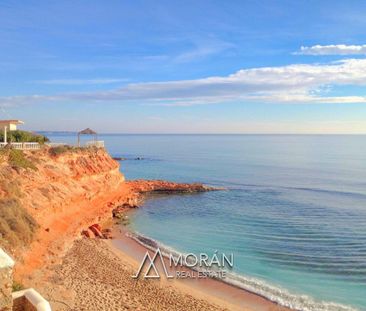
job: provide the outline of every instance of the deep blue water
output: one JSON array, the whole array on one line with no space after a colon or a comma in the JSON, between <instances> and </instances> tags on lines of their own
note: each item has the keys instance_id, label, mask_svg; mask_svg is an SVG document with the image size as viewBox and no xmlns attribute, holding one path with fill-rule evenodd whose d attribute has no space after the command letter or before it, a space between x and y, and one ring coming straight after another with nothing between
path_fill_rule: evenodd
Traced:
<instances>
[{"instance_id":1,"label":"deep blue water","mask_svg":"<svg viewBox=\"0 0 366 311\"><path fill-rule=\"evenodd\" d=\"M121 162L121 169L128 179L142 178L165 179L188 182L197 181L212 185L224 186L228 190L191 195L158 196L149 200L133 216L133 229L181 252L208 252L235 253L234 273L238 274L236 281L245 287L282 303L305 310L343 310L340 304L366 311L366 136L292 135L102 135L111 154L132 159ZM76 139L70 136L51 136L52 140L68 142ZM145 157L142 161L132 160L138 156Z\"/></svg>"}]
</instances>

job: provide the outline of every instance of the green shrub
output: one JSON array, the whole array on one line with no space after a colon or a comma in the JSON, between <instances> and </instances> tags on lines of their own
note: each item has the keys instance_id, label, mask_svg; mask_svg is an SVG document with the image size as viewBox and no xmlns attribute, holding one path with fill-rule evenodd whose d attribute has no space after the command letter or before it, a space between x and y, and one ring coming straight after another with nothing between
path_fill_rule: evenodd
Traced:
<instances>
[{"instance_id":1,"label":"green shrub","mask_svg":"<svg viewBox=\"0 0 366 311\"><path fill-rule=\"evenodd\" d=\"M24 151L15 149L11 149L7 152L9 152L9 163L12 167L17 168L23 168L27 169L29 168L35 170L37 170L36 166L29 160L25 157L23 152Z\"/></svg>"},{"instance_id":2,"label":"green shrub","mask_svg":"<svg viewBox=\"0 0 366 311\"><path fill-rule=\"evenodd\" d=\"M66 152L71 150L73 148L71 147L66 145L62 145L62 146L51 147L49 150L50 155L53 156L57 156L62 154Z\"/></svg>"},{"instance_id":3,"label":"green shrub","mask_svg":"<svg viewBox=\"0 0 366 311\"><path fill-rule=\"evenodd\" d=\"M37 142L41 144L45 144L44 143L49 141L49 140L46 136L26 131L17 130L15 131L8 131L7 136L8 142ZM4 141L4 133L0 131L0 141Z\"/></svg>"},{"instance_id":4,"label":"green shrub","mask_svg":"<svg viewBox=\"0 0 366 311\"><path fill-rule=\"evenodd\" d=\"M12 287L12 291L15 292L20 291L24 289L25 289L24 285L22 285L22 284L15 281L13 281Z\"/></svg>"},{"instance_id":5,"label":"green shrub","mask_svg":"<svg viewBox=\"0 0 366 311\"><path fill-rule=\"evenodd\" d=\"M97 152L98 150L99 149L93 146L87 146L79 147L67 145L60 145L62 146L58 146L49 148L49 154L52 156L57 156L67 152L77 152L84 151L93 152Z\"/></svg>"}]
</instances>

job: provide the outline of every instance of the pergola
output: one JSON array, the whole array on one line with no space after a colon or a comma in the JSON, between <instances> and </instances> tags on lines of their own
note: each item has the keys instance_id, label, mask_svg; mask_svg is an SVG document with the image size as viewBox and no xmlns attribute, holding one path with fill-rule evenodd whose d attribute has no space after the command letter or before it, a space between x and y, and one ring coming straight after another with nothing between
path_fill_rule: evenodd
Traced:
<instances>
[{"instance_id":1,"label":"pergola","mask_svg":"<svg viewBox=\"0 0 366 311\"><path fill-rule=\"evenodd\" d=\"M87 128L79 132L78 133L78 145L80 148L80 135L93 135L93 138L94 142L98 140L98 136L96 132L89 128Z\"/></svg>"}]
</instances>

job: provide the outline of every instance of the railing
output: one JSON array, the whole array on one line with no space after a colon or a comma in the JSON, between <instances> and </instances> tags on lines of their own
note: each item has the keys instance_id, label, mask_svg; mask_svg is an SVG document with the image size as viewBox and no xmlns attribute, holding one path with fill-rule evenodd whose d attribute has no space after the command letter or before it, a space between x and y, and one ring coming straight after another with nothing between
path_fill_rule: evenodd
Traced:
<instances>
[{"instance_id":1,"label":"railing","mask_svg":"<svg viewBox=\"0 0 366 311\"><path fill-rule=\"evenodd\" d=\"M42 297L37 291L32 288L28 288L30 289L27 289L15 292L12 293L13 303L13 310L24 310L45 311L52 311L49 302Z\"/></svg>"},{"instance_id":2,"label":"railing","mask_svg":"<svg viewBox=\"0 0 366 311\"><path fill-rule=\"evenodd\" d=\"M42 146L38 143L28 142L24 142L23 145L23 149L40 149L41 147Z\"/></svg>"},{"instance_id":3,"label":"railing","mask_svg":"<svg viewBox=\"0 0 366 311\"><path fill-rule=\"evenodd\" d=\"M1 142L0 145L0 149L2 149L6 147L6 146L10 146L12 149L25 150L36 150L40 149L42 145L36 142L15 142L7 143ZM87 147L91 147L104 148L104 141L89 141L85 143L86 148ZM69 146L73 146L74 145L63 143L46 143L45 145L49 146L50 147Z\"/></svg>"},{"instance_id":4,"label":"railing","mask_svg":"<svg viewBox=\"0 0 366 311\"><path fill-rule=\"evenodd\" d=\"M41 148L41 146L39 143L35 142L18 142L6 143L2 142L1 144L0 142L0 149L4 148L8 145L10 145L10 147L14 149L25 150L37 150Z\"/></svg>"}]
</instances>

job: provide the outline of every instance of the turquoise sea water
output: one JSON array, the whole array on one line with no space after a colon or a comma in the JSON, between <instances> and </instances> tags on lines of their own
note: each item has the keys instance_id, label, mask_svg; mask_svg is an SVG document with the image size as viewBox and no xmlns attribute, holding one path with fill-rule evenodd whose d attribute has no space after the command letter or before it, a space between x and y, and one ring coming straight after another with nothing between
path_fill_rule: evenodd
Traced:
<instances>
[{"instance_id":1,"label":"turquoise sea water","mask_svg":"<svg viewBox=\"0 0 366 311\"><path fill-rule=\"evenodd\" d=\"M216 250L221 253L234 253L235 261L231 282L261 294L275 301L304 310L345 310L353 308L366 311L366 136L260 135L102 135L110 154L129 158L121 163L121 169L128 179L140 178L163 179L188 182L197 181L212 185L223 186L228 190L190 195L155 196L133 214L132 229L180 252L212 253ZM53 141L71 142L73 136L51 136ZM145 159L140 161L132 160L139 156Z\"/></svg>"}]
</instances>

